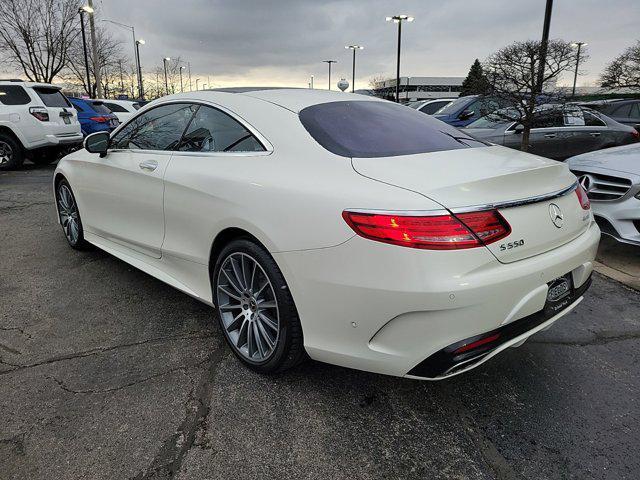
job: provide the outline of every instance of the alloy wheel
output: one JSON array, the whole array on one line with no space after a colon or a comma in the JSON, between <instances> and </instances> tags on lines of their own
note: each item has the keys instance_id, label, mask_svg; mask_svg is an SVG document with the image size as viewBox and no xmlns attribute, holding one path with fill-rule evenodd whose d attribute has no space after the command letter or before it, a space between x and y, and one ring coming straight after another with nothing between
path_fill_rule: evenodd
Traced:
<instances>
[{"instance_id":1,"label":"alloy wheel","mask_svg":"<svg viewBox=\"0 0 640 480\"><path fill-rule=\"evenodd\" d=\"M254 363L261 363L266 361L273 355L279 339L280 327L279 311L274 289L271 282L259 262L246 253L234 252L225 258L218 273L216 295L219 312L225 332L235 350L246 359Z\"/></svg>"},{"instance_id":2,"label":"alloy wheel","mask_svg":"<svg viewBox=\"0 0 640 480\"><path fill-rule=\"evenodd\" d=\"M63 229L68 240L73 246L77 243L79 236L79 218L77 206L68 186L63 183L58 189L58 196L57 200L60 219Z\"/></svg>"},{"instance_id":3,"label":"alloy wheel","mask_svg":"<svg viewBox=\"0 0 640 480\"><path fill-rule=\"evenodd\" d=\"M7 143L3 141L0 140L0 165L8 163L10 163L13 158L13 150L11 146Z\"/></svg>"}]
</instances>

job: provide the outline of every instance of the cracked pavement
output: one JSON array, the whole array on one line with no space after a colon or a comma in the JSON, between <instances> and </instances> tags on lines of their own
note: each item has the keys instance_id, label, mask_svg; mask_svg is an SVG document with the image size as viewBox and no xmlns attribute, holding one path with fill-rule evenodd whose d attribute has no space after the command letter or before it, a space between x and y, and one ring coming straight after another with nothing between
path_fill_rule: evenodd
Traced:
<instances>
[{"instance_id":1,"label":"cracked pavement","mask_svg":"<svg viewBox=\"0 0 640 480\"><path fill-rule=\"evenodd\" d=\"M243 369L226 347L209 308L101 251L77 252L69 248L55 220L50 184L53 167L37 169L27 164L24 171L0 173L0 479L248 479L258 478L299 479L425 479L635 479L640 477L640 347L640 294L597 274L590 292L576 311L519 348L508 350L472 372L444 382L429 383L376 375L310 362L284 376L263 377Z\"/></svg>"}]
</instances>

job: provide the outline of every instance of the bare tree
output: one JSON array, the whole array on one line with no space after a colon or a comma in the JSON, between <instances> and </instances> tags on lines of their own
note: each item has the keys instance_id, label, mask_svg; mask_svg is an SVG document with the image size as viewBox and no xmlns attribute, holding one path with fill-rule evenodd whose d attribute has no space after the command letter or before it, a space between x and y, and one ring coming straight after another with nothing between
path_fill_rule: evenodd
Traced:
<instances>
[{"instance_id":1,"label":"bare tree","mask_svg":"<svg viewBox=\"0 0 640 480\"><path fill-rule=\"evenodd\" d=\"M103 74L101 79L103 91L114 91L120 87L120 63L126 64L127 61L123 53L122 42L116 39L103 27L96 27L96 33L98 60L98 66ZM79 39L69 49L67 67L63 73L66 80L82 87L89 96L95 97L97 89L95 82L95 74L92 48L88 49L89 69L92 85L87 85L84 54L82 43Z\"/></svg>"},{"instance_id":2,"label":"bare tree","mask_svg":"<svg viewBox=\"0 0 640 480\"><path fill-rule=\"evenodd\" d=\"M541 110L538 105L544 103L563 104L564 100L555 88L555 82L562 73L575 68L576 56L571 43L560 40L551 40L548 44L543 74L540 82L538 71L540 59L540 41L515 42L491 55L484 64L491 95L512 106L491 114L501 116L506 120L518 122L522 126L517 130L522 132L521 151L528 151L530 131L534 120L534 114L539 116L546 112L551 115L552 109ZM581 55L581 61L585 60L586 56Z\"/></svg>"},{"instance_id":3,"label":"bare tree","mask_svg":"<svg viewBox=\"0 0 640 480\"><path fill-rule=\"evenodd\" d=\"M613 60L605 69L601 76L601 83L602 87L611 88L627 88L640 90L640 40L636 44L628 48L620 55Z\"/></svg>"},{"instance_id":4,"label":"bare tree","mask_svg":"<svg viewBox=\"0 0 640 480\"><path fill-rule=\"evenodd\" d=\"M69 50L78 35L78 16L79 0L1 0L0 5L0 55L15 68L23 72L29 80L49 83L62 71L66 64Z\"/></svg>"}]
</instances>

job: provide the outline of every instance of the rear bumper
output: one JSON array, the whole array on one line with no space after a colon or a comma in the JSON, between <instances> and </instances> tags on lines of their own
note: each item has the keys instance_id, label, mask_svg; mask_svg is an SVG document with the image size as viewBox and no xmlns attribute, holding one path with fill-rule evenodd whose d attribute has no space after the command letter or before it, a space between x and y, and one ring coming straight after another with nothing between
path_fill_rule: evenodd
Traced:
<instances>
[{"instance_id":1,"label":"rear bumper","mask_svg":"<svg viewBox=\"0 0 640 480\"><path fill-rule=\"evenodd\" d=\"M542 310L545 304L549 281L571 272L575 288L583 287L590 276L600 236L598 226L593 222L584 233L567 244L540 255L508 264L500 264L486 248L452 251L425 251L383 244L356 237L334 248L273 254L291 289L301 319L307 352L314 359L353 368L391 375L406 376L419 364L437 352L455 343L508 325ZM552 323L569 309L526 331L524 337Z\"/></svg>"},{"instance_id":2,"label":"rear bumper","mask_svg":"<svg viewBox=\"0 0 640 480\"><path fill-rule=\"evenodd\" d=\"M83 134L79 130L77 133L69 134L46 134L39 140L30 142L30 143L24 147L30 150L41 148L82 143L83 139Z\"/></svg>"}]
</instances>

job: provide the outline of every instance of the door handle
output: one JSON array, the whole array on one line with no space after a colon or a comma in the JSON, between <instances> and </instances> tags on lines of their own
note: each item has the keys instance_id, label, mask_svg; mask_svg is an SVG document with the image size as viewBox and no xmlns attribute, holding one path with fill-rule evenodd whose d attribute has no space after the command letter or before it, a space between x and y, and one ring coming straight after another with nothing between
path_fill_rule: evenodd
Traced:
<instances>
[{"instance_id":1,"label":"door handle","mask_svg":"<svg viewBox=\"0 0 640 480\"><path fill-rule=\"evenodd\" d=\"M548 133L543 135L545 136L543 137L548 138L556 138L557 134L555 133Z\"/></svg>"},{"instance_id":2,"label":"door handle","mask_svg":"<svg viewBox=\"0 0 640 480\"><path fill-rule=\"evenodd\" d=\"M600 132L592 132L589 134L593 137L599 137L601 135Z\"/></svg>"},{"instance_id":3,"label":"door handle","mask_svg":"<svg viewBox=\"0 0 640 480\"><path fill-rule=\"evenodd\" d=\"M145 160L140 163L139 166L142 170L154 171L158 166L158 162L154 160Z\"/></svg>"}]
</instances>

